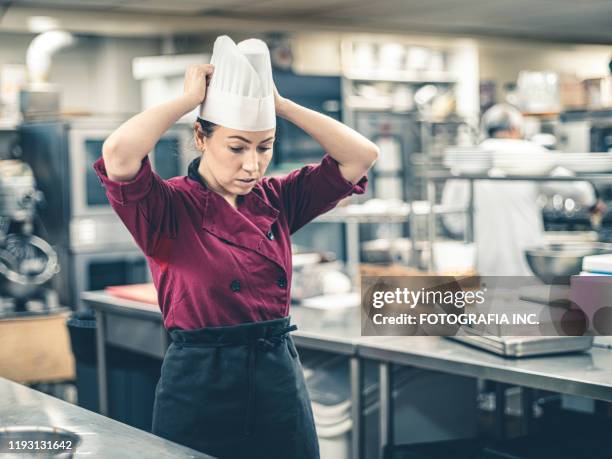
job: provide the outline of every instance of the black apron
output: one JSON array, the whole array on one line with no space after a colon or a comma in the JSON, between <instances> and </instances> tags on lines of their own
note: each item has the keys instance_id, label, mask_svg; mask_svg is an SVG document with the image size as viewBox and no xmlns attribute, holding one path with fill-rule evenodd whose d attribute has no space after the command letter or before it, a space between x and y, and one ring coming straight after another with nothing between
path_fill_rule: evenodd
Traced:
<instances>
[{"instance_id":1,"label":"black apron","mask_svg":"<svg viewBox=\"0 0 612 459\"><path fill-rule=\"evenodd\" d=\"M152 433L219 458L319 459L319 450L309 396L306 388L299 356L289 332L297 329L295 325L290 326L290 317L280 319L236 325L188 330L172 329L170 333L172 340L164 359L156 392Z\"/></svg>"}]
</instances>

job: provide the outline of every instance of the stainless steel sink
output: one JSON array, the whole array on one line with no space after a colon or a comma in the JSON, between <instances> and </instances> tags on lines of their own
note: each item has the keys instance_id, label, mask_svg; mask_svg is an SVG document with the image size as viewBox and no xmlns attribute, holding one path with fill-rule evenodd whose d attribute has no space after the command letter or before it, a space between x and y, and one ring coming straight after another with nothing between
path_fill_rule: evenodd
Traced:
<instances>
[{"instance_id":1,"label":"stainless steel sink","mask_svg":"<svg viewBox=\"0 0 612 459\"><path fill-rule=\"evenodd\" d=\"M61 428L46 426L0 426L0 458L5 459L63 459L72 458L81 439L77 434Z\"/></svg>"}]
</instances>

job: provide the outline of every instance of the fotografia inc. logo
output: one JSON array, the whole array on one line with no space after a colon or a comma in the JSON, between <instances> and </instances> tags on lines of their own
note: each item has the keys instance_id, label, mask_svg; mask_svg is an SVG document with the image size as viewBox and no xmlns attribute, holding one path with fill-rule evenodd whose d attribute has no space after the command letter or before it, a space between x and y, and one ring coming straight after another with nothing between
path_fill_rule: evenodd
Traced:
<instances>
[{"instance_id":1,"label":"fotografia inc. logo","mask_svg":"<svg viewBox=\"0 0 612 459\"><path fill-rule=\"evenodd\" d=\"M427 335L452 336L465 333L483 335L506 336L574 336L583 334L584 330L574 325L567 327L569 321L575 322L575 314L565 314L560 322L559 316L546 301L535 302L524 299L534 294L530 289L543 287L538 280L531 277L435 276L363 276L361 309L362 336L386 335L393 336Z\"/></svg>"}]
</instances>

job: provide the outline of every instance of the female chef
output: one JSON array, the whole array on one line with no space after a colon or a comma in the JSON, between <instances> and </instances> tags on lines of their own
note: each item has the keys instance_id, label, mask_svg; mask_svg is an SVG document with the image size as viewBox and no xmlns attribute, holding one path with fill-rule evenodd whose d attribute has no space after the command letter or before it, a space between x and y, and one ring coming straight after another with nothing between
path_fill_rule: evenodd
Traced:
<instances>
[{"instance_id":1,"label":"female chef","mask_svg":"<svg viewBox=\"0 0 612 459\"><path fill-rule=\"evenodd\" d=\"M211 64L192 67L186 72L183 96L138 114L119 127L104 143L102 156L94 165L112 206L147 257L167 330L172 340L163 363L154 406L153 433L220 458L318 458L319 452L312 412L299 358L289 332L296 329L288 315L292 266L290 235L319 215L333 208L342 197L365 192L367 172L378 157L377 147L352 129L330 118L281 97L274 86L268 48L263 41L251 39L235 44L228 36L220 36L215 42ZM152 169L147 155L165 131L201 104L200 116L195 125L195 143L201 155L190 164L187 175L163 180ZM263 177L272 157L276 116L285 118L311 135L327 152L320 164L308 165L281 178Z\"/></svg>"}]
</instances>

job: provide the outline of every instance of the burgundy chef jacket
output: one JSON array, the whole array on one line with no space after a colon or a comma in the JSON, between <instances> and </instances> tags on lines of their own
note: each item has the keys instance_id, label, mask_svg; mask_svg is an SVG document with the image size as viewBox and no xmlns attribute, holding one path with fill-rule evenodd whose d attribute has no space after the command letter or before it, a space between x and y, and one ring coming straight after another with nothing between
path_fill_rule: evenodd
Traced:
<instances>
[{"instance_id":1,"label":"burgundy chef jacket","mask_svg":"<svg viewBox=\"0 0 612 459\"><path fill-rule=\"evenodd\" d=\"M368 181L365 175L356 185L344 179L335 160L327 154L318 165L307 165L280 178L263 177L247 195L238 197L238 209L234 208L222 197L205 186L197 174L198 158L190 165L190 174L164 180L152 170L148 157L144 157L139 173L129 182L112 181L108 178L102 156L95 162L94 167L105 189L110 203L146 256L157 292L166 328L194 329L275 319L288 316L292 267L290 235L319 215L331 209L345 196L364 193Z\"/></svg>"}]
</instances>

